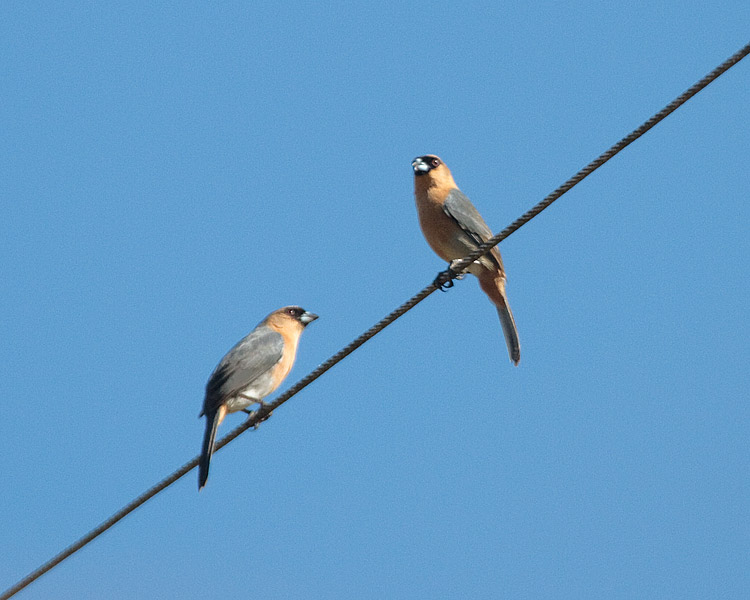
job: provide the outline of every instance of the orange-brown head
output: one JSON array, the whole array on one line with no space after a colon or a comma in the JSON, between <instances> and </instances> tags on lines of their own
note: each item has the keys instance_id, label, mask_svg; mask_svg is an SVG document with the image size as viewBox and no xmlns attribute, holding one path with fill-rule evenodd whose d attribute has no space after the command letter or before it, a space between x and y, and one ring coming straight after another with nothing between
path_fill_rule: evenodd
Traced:
<instances>
[{"instance_id":1,"label":"orange-brown head","mask_svg":"<svg viewBox=\"0 0 750 600\"><path fill-rule=\"evenodd\" d=\"M431 195L439 190L445 192L458 187L456 184L450 171L443 161L438 157L434 155L426 155L415 158L411 163L414 171L415 179L415 194L424 194L430 191Z\"/></svg>"},{"instance_id":2,"label":"orange-brown head","mask_svg":"<svg viewBox=\"0 0 750 600\"><path fill-rule=\"evenodd\" d=\"M270 313L264 320L265 324L285 336L298 337L307 325L318 318L318 315L307 311L299 306L286 306Z\"/></svg>"}]
</instances>

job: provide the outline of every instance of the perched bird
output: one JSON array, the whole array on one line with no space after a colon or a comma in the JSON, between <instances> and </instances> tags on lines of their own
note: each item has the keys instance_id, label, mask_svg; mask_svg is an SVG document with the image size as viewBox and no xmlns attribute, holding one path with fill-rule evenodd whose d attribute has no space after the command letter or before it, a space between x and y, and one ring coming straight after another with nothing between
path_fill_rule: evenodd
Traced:
<instances>
[{"instance_id":1,"label":"perched bird","mask_svg":"<svg viewBox=\"0 0 750 600\"><path fill-rule=\"evenodd\" d=\"M448 167L436 155L426 155L415 158L412 162L415 178L415 197L421 229L428 243L438 256L451 263L468 255L493 234L467 196L459 190ZM511 361L517 365L520 360L520 345L517 330L505 290L506 278L500 253L496 245L492 250L473 263L467 271L478 277L481 288L497 309Z\"/></svg>"},{"instance_id":2,"label":"perched bird","mask_svg":"<svg viewBox=\"0 0 750 600\"><path fill-rule=\"evenodd\" d=\"M319 317L297 306L287 306L270 313L256 328L239 342L224 356L211 375L207 383L203 408L199 416L206 416L206 426L199 466L199 490L205 485L208 476L210 460L214 450L217 428L227 414L241 410L249 413L248 407L253 404L263 405L263 398L273 392L284 380L292 368L296 355L299 338L306 326Z\"/></svg>"}]
</instances>

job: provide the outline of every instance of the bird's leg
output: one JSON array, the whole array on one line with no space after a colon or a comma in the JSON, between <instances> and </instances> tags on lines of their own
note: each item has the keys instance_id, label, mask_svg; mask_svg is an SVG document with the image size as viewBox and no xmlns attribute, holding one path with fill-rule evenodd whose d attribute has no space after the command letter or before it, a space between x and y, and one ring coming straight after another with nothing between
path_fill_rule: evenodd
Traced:
<instances>
[{"instance_id":1,"label":"bird's leg","mask_svg":"<svg viewBox=\"0 0 750 600\"><path fill-rule=\"evenodd\" d=\"M444 292L451 288L454 284L451 277L452 272L449 268L448 270L440 272L434 280L433 284L439 291Z\"/></svg>"},{"instance_id":2,"label":"bird's leg","mask_svg":"<svg viewBox=\"0 0 750 600\"><path fill-rule=\"evenodd\" d=\"M249 406L256 404L260 407L257 409L243 408L242 411L248 415L248 420L253 419L257 414L263 404L262 401L260 401L243 394L240 394L240 397L244 399L249 401ZM258 425L260 421L253 426L257 429Z\"/></svg>"},{"instance_id":3,"label":"bird's leg","mask_svg":"<svg viewBox=\"0 0 750 600\"><path fill-rule=\"evenodd\" d=\"M258 404L259 408L252 410L247 408L241 410L249 415L247 419L252 419L256 417L259 412L268 405L262 400L251 399L246 396L242 396L242 397L252 401L253 404ZM260 424L268 419L272 414L272 412L268 412L268 413L264 415L253 425L256 430Z\"/></svg>"},{"instance_id":4,"label":"bird's leg","mask_svg":"<svg viewBox=\"0 0 750 600\"><path fill-rule=\"evenodd\" d=\"M464 278L465 274L459 274L453 269L453 265L460 261L455 260L450 262L448 268L438 274L433 283L440 291L444 292L453 287L454 285L453 280L456 279L460 280Z\"/></svg>"},{"instance_id":5,"label":"bird's leg","mask_svg":"<svg viewBox=\"0 0 750 600\"><path fill-rule=\"evenodd\" d=\"M262 406L262 401L256 399L249 396L245 394L238 394L238 397L248 401L248 407L254 404L258 404ZM240 410L249 415L255 414L258 410L251 410L248 408L244 408Z\"/></svg>"}]
</instances>

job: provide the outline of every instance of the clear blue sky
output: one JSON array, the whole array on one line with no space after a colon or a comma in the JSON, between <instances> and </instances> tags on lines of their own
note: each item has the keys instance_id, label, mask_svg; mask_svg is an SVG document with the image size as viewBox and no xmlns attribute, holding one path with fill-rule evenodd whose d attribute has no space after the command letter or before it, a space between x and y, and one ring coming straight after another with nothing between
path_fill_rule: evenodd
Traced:
<instances>
[{"instance_id":1,"label":"clear blue sky","mask_svg":"<svg viewBox=\"0 0 750 600\"><path fill-rule=\"evenodd\" d=\"M496 232L749 41L750 3L738 0L713 5L690 0L677 2L459 3L157 3L5 2L0 10L0 193L4 210L0 225L0 354L4 483L1 496L0 589L6 588L199 452L204 421L198 419L206 379L222 355L270 310L293 302L322 315L305 333L290 385L433 279L444 266L424 242L417 225L410 160L421 153L439 154ZM641 598L745 598L750 597L748 268L750 63L747 59L501 245L524 354L518 369L509 364L496 314L472 278L430 298L215 457L207 488L199 495L194 471L29 588L19 598ZM222 435L242 421L236 414L223 424Z\"/></svg>"}]
</instances>

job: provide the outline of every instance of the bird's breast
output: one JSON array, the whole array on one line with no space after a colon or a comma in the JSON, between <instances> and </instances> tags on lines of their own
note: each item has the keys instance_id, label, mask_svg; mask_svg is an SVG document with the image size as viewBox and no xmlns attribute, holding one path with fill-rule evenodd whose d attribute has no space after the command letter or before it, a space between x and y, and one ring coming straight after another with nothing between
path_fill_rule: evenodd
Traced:
<instances>
[{"instance_id":1,"label":"bird's breast","mask_svg":"<svg viewBox=\"0 0 750 600\"><path fill-rule=\"evenodd\" d=\"M418 216L421 228L426 240L435 253L444 260L448 262L464 257L472 249L465 239L465 235L457 224L445 212L441 204L430 199L430 198L417 198L417 203Z\"/></svg>"}]
</instances>

